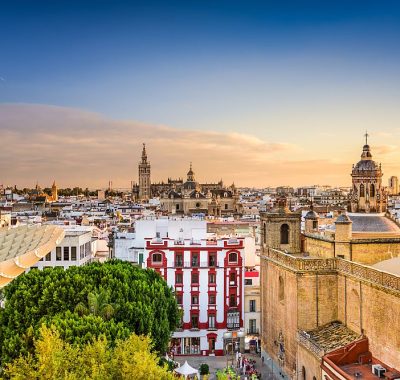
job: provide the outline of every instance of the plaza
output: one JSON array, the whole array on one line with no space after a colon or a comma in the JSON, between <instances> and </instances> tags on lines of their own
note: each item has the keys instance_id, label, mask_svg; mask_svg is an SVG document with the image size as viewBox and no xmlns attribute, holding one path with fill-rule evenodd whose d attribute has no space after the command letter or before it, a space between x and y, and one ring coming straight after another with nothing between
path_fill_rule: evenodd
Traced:
<instances>
[{"instance_id":1,"label":"plaza","mask_svg":"<svg viewBox=\"0 0 400 380\"><path fill-rule=\"evenodd\" d=\"M179 356L175 357L175 361L177 361L181 365L187 360L190 366L194 368L199 368L201 364L206 363L209 367L210 375L209 380L216 380L216 372L221 369L226 368L227 364L231 366L232 364L232 357L235 364L235 357L228 355L226 356L183 356ZM256 360L255 368L257 372L261 373L261 379L264 380L268 379L273 380L283 379L274 365L274 372L272 372L272 365L269 363L262 363L260 356L252 354L245 354L244 356L249 359ZM243 375L242 375L241 379L247 378Z\"/></svg>"}]
</instances>

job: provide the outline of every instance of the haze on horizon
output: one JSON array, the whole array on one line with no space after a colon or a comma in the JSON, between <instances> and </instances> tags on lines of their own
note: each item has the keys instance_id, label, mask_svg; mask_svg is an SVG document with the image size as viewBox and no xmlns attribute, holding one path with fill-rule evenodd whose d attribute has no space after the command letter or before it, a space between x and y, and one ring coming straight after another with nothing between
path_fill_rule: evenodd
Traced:
<instances>
[{"instance_id":1,"label":"haze on horizon","mask_svg":"<svg viewBox=\"0 0 400 380\"><path fill-rule=\"evenodd\" d=\"M115 187L128 187L131 180L137 181L137 169L142 143L147 143L153 181L165 180L169 177L185 177L191 160L199 182L218 181L221 177L227 185L233 182L239 186L259 186L327 184L349 187L351 165L358 161L364 141L363 135L368 129L373 158L382 163L385 183L390 175L400 175L398 140L400 132L399 96L400 92L400 4L395 1L288 1L284 2L206 1L172 2L74 1L18 1L2 4L0 30L4 38L0 52L0 184L31 187L38 181L43 186L50 186L54 178L60 186L105 187L110 179Z\"/></svg>"}]
</instances>

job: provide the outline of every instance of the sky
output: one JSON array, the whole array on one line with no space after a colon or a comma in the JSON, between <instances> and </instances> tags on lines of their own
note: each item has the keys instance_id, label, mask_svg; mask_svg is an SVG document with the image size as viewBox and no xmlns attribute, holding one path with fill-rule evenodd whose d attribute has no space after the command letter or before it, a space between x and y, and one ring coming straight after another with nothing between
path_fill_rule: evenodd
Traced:
<instances>
[{"instance_id":1,"label":"sky","mask_svg":"<svg viewBox=\"0 0 400 380\"><path fill-rule=\"evenodd\" d=\"M136 180L142 142L146 143L154 181L185 176L191 161L197 178L201 182L223 180L241 186L260 186L327 184L341 186L349 185L351 165L359 160L367 129L374 159L382 163L386 181L390 175L400 175L398 140L400 136L400 3L396 1L301 1L216 1L101 1L73 0L34 1L4 0L0 5L0 185L33 186L37 182L48 187L55 179L60 186L106 187L110 179L115 187L127 187Z\"/></svg>"}]
</instances>

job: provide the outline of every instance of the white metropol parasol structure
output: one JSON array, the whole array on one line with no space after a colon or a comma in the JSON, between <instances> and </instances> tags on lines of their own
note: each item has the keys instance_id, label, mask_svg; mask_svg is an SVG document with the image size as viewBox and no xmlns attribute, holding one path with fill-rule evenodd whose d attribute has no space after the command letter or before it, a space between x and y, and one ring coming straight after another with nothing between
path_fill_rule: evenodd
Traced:
<instances>
[{"instance_id":1,"label":"white metropol parasol structure","mask_svg":"<svg viewBox=\"0 0 400 380\"><path fill-rule=\"evenodd\" d=\"M65 234L64 230L56 226L50 225L42 226L25 226L8 229L0 229L0 289L6 285L19 275L35 264L63 240Z\"/></svg>"}]
</instances>

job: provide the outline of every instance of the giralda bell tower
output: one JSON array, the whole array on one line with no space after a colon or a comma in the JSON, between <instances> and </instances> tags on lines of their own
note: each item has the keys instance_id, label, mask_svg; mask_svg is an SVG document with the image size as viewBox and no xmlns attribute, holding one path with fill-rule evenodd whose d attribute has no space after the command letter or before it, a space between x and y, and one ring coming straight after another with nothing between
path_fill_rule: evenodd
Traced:
<instances>
[{"instance_id":1,"label":"giralda bell tower","mask_svg":"<svg viewBox=\"0 0 400 380\"><path fill-rule=\"evenodd\" d=\"M140 162L138 166L139 174L139 200L144 201L148 201L151 196L151 192L150 169L150 164L147 160L147 156L145 144L143 143L142 157Z\"/></svg>"}]
</instances>

